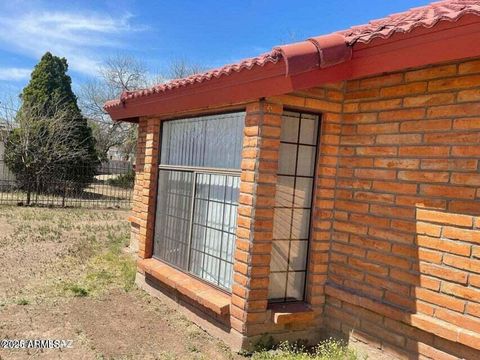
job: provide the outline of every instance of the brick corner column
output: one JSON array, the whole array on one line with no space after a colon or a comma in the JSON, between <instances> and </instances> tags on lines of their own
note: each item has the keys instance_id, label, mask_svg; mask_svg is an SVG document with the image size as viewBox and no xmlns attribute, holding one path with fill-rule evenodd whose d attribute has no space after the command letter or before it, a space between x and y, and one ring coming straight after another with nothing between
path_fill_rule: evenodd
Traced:
<instances>
[{"instance_id":1,"label":"brick corner column","mask_svg":"<svg viewBox=\"0 0 480 360\"><path fill-rule=\"evenodd\" d=\"M241 178L237 227L237 237L234 258L234 273L233 277L230 321L231 327L245 337L257 335L267 318L268 291L273 231L273 212L277 174L281 126L282 105L261 100L247 105L244 131L241 172Z\"/></svg>"},{"instance_id":2,"label":"brick corner column","mask_svg":"<svg viewBox=\"0 0 480 360\"><path fill-rule=\"evenodd\" d=\"M320 143L318 151L316 167L316 177L312 208L313 213L310 238L309 257L307 277L306 300L310 305L314 309L321 315L324 311L325 299L325 286L328 280L328 272L331 241L334 219L334 208L338 157L340 140L341 124L341 114L326 112L322 114L320 133Z\"/></svg>"},{"instance_id":3,"label":"brick corner column","mask_svg":"<svg viewBox=\"0 0 480 360\"><path fill-rule=\"evenodd\" d=\"M132 225L132 243L137 237L138 245L138 257L142 259L151 257L153 248L154 214L155 210L158 161L160 134L160 120L157 118L141 118L139 122L138 129L137 149L135 175L135 180L132 209L132 215L130 218Z\"/></svg>"}]
</instances>

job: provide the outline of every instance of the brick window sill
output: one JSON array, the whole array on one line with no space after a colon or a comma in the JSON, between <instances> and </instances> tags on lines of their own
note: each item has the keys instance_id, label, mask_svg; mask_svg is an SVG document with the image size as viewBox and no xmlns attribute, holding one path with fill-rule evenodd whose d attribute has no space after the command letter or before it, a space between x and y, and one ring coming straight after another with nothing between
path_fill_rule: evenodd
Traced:
<instances>
[{"instance_id":1,"label":"brick window sill","mask_svg":"<svg viewBox=\"0 0 480 360\"><path fill-rule=\"evenodd\" d=\"M215 288L199 280L156 259L150 258L148 259L142 259L138 261L138 267L167 287L174 290L198 304L208 309L221 316L229 315L230 309L230 296Z\"/></svg>"},{"instance_id":2,"label":"brick window sill","mask_svg":"<svg viewBox=\"0 0 480 360\"><path fill-rule=\"evenodd\" d=\"M303 303L283 303L281 304L270 304L268 308L271 312L272 320L275 324L280 325L284 325L293 323L308 322L314 320L315 316L314 312L307 304Z\"/></svg>"}]
</instances>

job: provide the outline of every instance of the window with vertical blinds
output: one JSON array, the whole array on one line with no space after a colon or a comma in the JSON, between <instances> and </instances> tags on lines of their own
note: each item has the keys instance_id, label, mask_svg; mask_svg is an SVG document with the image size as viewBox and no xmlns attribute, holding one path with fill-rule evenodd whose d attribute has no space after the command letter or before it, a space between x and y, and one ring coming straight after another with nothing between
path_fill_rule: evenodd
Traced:
<instances>
[{"instance_id":1,"label":"window with vertical blinds","mask_svg":"<svg viewBox=\"0 0 480 360\"><path fill-rule=\"evenodd\" d=\"M189 272L225 290L230 290L231 286L239 189L239 181L243 132L245 114L241 112L168 121L162 125L162 132L153 256L172 265Z\"/></svg>"}]
</instances>

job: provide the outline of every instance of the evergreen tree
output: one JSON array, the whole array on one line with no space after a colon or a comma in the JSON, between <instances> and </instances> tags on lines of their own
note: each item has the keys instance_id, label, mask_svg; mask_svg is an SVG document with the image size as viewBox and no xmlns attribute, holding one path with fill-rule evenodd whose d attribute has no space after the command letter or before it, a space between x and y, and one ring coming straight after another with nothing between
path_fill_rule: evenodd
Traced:
<instances>
[{"instance_id":1,"label":"evergreen tree","mask_svg":"<svg viewBox=\"0 0 480 360\"><path fill-rule=\"evenodd\" d=\"M33 190L40 191L50 191L55 190L67 182L77 189L84 187L93 180L98 163L94 140L91 129L82 115L77 104L77 99L71 88L71 78L67 73L68 67L66 58L58 58L47 51L43 56L32 72L30 81L20 96L22 104L17 117L18 128L14 129L6 143L5 158L7 164L17 176L21 186L31 188L33 178L35 182ZM32 144L27 150L25 144Z\"/></svg>"}]
</instances>

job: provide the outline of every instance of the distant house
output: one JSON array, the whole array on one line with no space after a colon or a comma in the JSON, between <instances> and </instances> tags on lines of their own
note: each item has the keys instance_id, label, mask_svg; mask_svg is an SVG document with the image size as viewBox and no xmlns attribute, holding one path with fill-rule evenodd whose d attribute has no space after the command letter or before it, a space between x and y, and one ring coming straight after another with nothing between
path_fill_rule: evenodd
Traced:
<instances>
[{"instance_id":1,"label":"distant house","mask_svg":"<svg viewBox=\"0 0 480 360\"><path fill-rule=\"evenodd\" d=\"M335 33L277 47L265 54L238 63L140 91L128 92L104 106L114 120L138 123L139 133L132 222L132 243L138 242L138 284L155 296L166 296L178 302L182 311L201 326L238 349L252 348L260 339L307 339L313 342L327 335L342 336L365 346L382 350L385 357L436 359L480 359L480 0L454 0L438 2ZM311 14L321 21L322 14Z\"/></svg>"},{"instance_id":2,"label":"distant house","mask_svg":"<svg viewBox=\"0 0 480 360\"><path fill-rule=\"evenodd\" d=\"M121 161L134 162L135 154L130 154L132 153L126 154L125 151L121 147L115 146L113 146L108 150L107 155L109 161Z\"/></svg>"}]
</instances>

